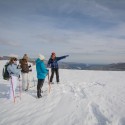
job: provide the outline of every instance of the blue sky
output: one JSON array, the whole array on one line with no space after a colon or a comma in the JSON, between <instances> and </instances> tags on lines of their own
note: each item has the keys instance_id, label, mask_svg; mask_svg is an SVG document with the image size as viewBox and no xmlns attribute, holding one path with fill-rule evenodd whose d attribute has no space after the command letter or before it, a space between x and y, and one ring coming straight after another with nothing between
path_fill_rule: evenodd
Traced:
<instances>
[{"instance_id":1,"label":"blue sky","mask_svg":"<svg viewBox=\"0 0 125 125\"><path fill-rule=\"evenodd\" d=\"M25 52L31 57L37 57L39 53L44 54L47 60L50 56L51 52L56 52L57 56L60 56L69 54L70 56L65 61L73 62L94 63L110 63L125 62L125 1L123 0L90 0L0 0L0 56L14 54L18 54L21 58Z\"/></svg>"}]
</instances>

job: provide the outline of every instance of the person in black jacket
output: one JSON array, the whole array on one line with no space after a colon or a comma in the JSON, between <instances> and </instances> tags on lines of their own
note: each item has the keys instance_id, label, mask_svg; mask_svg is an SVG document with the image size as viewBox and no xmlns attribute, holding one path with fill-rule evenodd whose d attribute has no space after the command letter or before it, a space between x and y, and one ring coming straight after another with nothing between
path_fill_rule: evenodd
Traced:
<instances>
[{"instance_id":1,"label":"person in black jacket","mask_svg":"<svg viewBox=\"0 0 125 125\"><path fill-rule=\"evenodd\" d=\"M56 80L58 84L59 82L59 72L58 61L65 58L69 56L69 55L62 56L60 57L56 57L56 55L53 51L47 65L49 67L51 67L51 74L50 81L51 85L52 83L53 78L55 72L56 74Z\"/></svg>"}]
</instances>

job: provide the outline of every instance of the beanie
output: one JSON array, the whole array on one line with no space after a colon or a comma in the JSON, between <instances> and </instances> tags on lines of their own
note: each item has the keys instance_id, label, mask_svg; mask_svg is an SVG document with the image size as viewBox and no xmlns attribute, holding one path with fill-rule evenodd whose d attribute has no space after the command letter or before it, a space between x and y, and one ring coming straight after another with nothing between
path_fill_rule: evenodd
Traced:
<instances>
[{"instance_id":1,"label":"beanie","mask_svg":"<svg viewBox=\"0 0 125 125\"><path fill-rule=\"evenodd\" d=\"M26 59L28 61L29 58L28 58L27 54L24 54L23 59Z\"/></svg>"},{"instance_id":2,"label":"beanie","mask_svg":"<svg viewBox=\"0 0 125 125\"><path fill-rule=\"evenodd\" d=\"M43 55L39 54L39 58L40 60L44 60L45 58Z\"/></svg>"}]
</instances>

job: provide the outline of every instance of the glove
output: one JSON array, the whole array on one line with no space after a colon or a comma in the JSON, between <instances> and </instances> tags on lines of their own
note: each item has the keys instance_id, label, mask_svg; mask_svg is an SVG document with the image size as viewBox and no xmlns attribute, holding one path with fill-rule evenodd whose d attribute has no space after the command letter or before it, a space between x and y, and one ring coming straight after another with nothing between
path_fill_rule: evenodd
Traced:
<instances>
[{"instance_id":1,"label":"glove","mask_svg":"<svg viewBox=\"0 0 125 125\"><path fill-rule=\"evenodd\" d=\"M28 70L31 72L32 72L32 69Z\"/></svg>"},{"instance_id":2,"label":"glove","mask_svg":"<svg viewBox=\"0 0 125 125\"><path fill-rule=\"evenodd\" d=\"M32 65L29 65L29 69L31 66Z\"/></svg>"},{"instance_id":3,"label":"glove","mask_svg":"<svg viewBox=\"0 0 125 125\"><path fill-rule=\"evenodd\" d=\"M66 55L67 58L69 55Z\"/></svg>"}]
</instances>

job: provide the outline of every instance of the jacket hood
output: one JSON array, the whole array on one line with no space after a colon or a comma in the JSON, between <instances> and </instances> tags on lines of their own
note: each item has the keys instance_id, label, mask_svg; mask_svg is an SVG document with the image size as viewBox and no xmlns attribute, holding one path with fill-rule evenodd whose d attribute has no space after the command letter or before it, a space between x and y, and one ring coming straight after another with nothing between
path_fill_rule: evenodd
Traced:
<instances>
[{"instance_id":1,"label":"jacket hood","mask_svg":"<svg viewBox=\"0 0 125 125\"><path fill-rule=\"evenodd\" d=\"M43 61L38 58L36 61L36 63L43 62Z\"/></svg>"}]
</instances>

